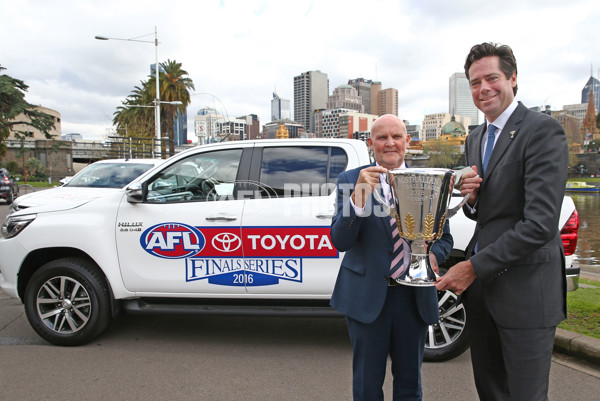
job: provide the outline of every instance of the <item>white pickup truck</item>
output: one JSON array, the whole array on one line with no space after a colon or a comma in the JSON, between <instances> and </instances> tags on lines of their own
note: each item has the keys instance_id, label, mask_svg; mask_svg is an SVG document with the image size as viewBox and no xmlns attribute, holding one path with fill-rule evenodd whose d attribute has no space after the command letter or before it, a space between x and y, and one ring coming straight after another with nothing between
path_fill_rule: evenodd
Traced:
<instances>
[{"instance_id":1,"label":"white pickup truck","mask_svg":"<svg viewBox=\"0 0 600 401\"><path fill-rule=\"evenodd\" d=\"M114 316L123 310L132 313L213 313L238 315L333 316L339 315L328 305L342 256L331 244L329 229L335 205L335 183L340 172L371 162L368 150L363 141L296 139L227 142L197 147L178 154L148 171L123 188L62 187L19 197L2 227L3 236L0 240L0 284L4 292L22 300L29 322L39 335L51 343L62 345L77 345L89 342L105 330ZM440 322L430 327L427 338L426 360L446 360L461 353L468 347L464 330L467 318L461 303L452 292L439 293ZM571 289L577 286L578 272L570 269L577 236L577 213L571 198L565 198L561 220ZM444 268L462 259L465 247L473 232L474 223L460 213L450 220L455 248Z\"/></svg>"}]
</instances>

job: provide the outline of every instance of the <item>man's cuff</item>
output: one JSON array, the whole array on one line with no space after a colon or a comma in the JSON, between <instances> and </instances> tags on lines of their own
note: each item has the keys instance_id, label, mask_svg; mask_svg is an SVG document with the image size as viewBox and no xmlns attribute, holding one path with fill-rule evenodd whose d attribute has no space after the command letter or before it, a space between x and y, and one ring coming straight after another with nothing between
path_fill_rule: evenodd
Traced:
<instances>
[{"instance_id":1,"label":"man's cuff","mask_svg":"<svg viewBox=\"0 0 600 401\"><path fill-rule=\"evenodd\" d=\"M356 215L356 216L361 217L365 214L365 207L360 208L355 205L353 201L352 197L350 197L349 200L352 207L353 208Z\"/></svg>"},{"instance_id":2,"label":"man's cuff","mask_svg":"<svg viewBox=\"0 0 600 401\"><path fill-rule=\"evenodd\" d=\"M465 205L471 213L471 214L475 214L477 212L478 198L473 206L471 206L467 203L465 203Z\"/></svg>"}]
</instances>

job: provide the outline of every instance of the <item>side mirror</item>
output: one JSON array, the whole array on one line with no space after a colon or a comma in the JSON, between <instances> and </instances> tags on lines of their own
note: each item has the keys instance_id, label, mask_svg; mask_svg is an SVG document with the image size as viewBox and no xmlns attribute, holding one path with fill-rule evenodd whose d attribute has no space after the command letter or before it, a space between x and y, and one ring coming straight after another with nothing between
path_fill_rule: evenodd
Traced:
<instances>
[{"instance_id":1,"label":"side mirror","mask_svg":"<svg viewBox=\"0 0 600 401\"><path fill-rule=\"evenodd\" d=\"M127 201L130 203L141 203L143 200L143 195L142 184L139 182L133 182L126 188L127 194Z\"/></svg>"}]
</instances>

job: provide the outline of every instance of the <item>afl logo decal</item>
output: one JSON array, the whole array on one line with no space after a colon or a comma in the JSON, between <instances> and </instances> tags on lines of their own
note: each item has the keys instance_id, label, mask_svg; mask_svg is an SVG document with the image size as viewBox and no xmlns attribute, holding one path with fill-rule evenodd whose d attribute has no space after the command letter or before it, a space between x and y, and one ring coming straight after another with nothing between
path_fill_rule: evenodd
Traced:
<instances>
[{"instance_id":1,"label":"afl logo decal","mask_svg":"<svg viewBox=\"0 0 600 401\"><path fill-rule=\"evenodd\" d=\"M220 233L213 237L212 241L212 246L216 249L222 252L232 252L240 248L241 244L241 239L237 235L230 233Z\"/></svg>"},{"instance_id":2,"label":"afl logo decal","mask_svg":"<svg viewBox=\"0 0 600 401\"><path fill-rule=\"evenodd\" d=\"M140 241L141 246L149 253L159 257L173 259L178 259L192 256L200 252L204 248L206 241L204 236L200 231L193 227L185 224L177 223L162 223L151 227L145 231L141 236Z\"/></svg>"}]
</instances>

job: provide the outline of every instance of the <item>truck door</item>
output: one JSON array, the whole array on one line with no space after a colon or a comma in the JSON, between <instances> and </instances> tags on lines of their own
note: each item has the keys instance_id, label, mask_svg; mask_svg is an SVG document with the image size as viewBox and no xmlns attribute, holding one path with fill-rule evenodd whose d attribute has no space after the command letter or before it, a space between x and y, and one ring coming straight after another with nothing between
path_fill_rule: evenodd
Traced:
<instances>
[{"instance_id":1,"label":"truck door","mask_svg":"<svg viewBox=\"0 0 600 401\"><path fill-rule=\"evenodd\" d=\"M256 182L256 193L244 203L242 233L248 294L275 296L288 298L305 297L328 299L333 289L339 266L339 253L330 242L329 229L334 211L336 196L335 185L339 174L347 167L347 157L342 147L326 146L308 145L304 146L268 146L255 148L250 173L251 181Z\"/></svg>"},{"instance_id":2,"label":"truck door","mask_svg":"<svg viewBox=\"0 0 600 401\"><path fill-rule=\"evenodd\" d=\"M138 293L152 295L189 294L197 297L201 294L224 294L228 295L245 294L245 285L241 243L241 223L244 200L235 199L234 193L237 180L248 171L242 167L245 153L250 155L252 147L241 144L237 148L204 147L194 153L170 163L142 183L143 199L142 203L131 203L123 199L118 212L115 232L120 266L124 283L127 289Z\"/></svg>"}]
</instances>

